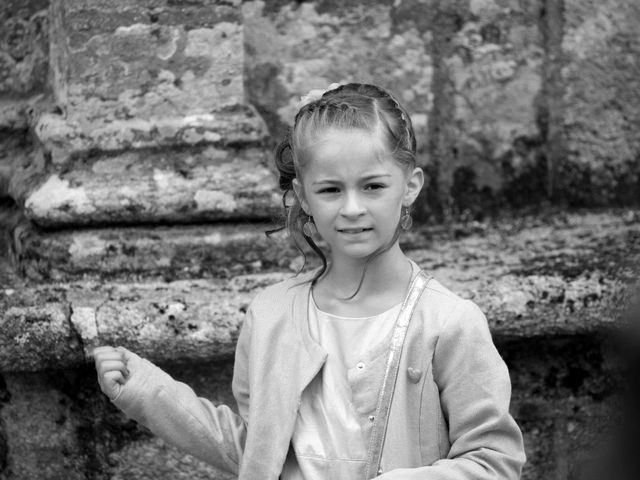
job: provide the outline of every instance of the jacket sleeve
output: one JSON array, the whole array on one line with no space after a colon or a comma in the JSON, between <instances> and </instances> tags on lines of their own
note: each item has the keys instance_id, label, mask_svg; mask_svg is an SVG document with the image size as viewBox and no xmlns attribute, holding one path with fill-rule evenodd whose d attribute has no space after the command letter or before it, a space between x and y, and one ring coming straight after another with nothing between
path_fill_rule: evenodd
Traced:
<instances>
[{"instance_id":1,"label":"jacket sleeve","mask_svg":"<svg viewBox=\"0 0 640 480\"><path fill-rule=\"evenodd\" d=\"M378 476L380 480L518 480L525 460L522 434L509 412L511 386L507 367L493 344L485 316L473 302L465 301L450 316L444 325L436 345L433 360L434 379L439 389L441 404L448 426L451 447L447 458L439 460L428 466L410 469L397 469Z\"/></svg>"},{"instance_id":2,"label":"jacket sleeve","mask_svg":"<svg viewBox=\"0 0 640 480\"><path fill-rule=\"evenodd\" d=\"M237 401L240 415L236 414L226 405L215 406L209 400L198 397L189 386L175 380L165 372L150 362L132 353L127 364L129 376L113 403L128 416L146 427L159 437L221 470L237 475L243 452L246 435L246 422L249 398L248 383L248 353L247 349L250 333L250 314L248 313L241 331L236 349L236 356L232 388Z\"/></svg>"}]
</instances>

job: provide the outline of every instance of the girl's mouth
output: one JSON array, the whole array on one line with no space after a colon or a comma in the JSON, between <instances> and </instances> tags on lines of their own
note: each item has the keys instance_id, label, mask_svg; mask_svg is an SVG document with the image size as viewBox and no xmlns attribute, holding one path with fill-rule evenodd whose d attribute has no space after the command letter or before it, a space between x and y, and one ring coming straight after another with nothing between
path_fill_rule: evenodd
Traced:
<instances>
[{"instance_id":1,"label":"girl's mouth","mask_svg":"<svg viewBox=\"0 0 640 480\"><path fill-rule=\"evenodd\" d=\"M345 228L337 230L341 233L350 234L357 234L365 232L372 230L372 228Z\"/></svg>"}]
</instances>

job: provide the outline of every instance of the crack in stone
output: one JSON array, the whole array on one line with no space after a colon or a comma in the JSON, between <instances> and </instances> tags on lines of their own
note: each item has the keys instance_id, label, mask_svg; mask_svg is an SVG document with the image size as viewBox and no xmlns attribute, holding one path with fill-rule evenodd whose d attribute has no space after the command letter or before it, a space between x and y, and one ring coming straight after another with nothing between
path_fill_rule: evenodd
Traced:
<instances>
[{"instance_id":1,"label":"crack in stone","mask_svg":"<svg viewBox=\"0 0 640 480\"><path fill-rule=\"evenodd\" d=\"M91 307L74 307L72 303L69 304L69 315L67 318L71 332L78 344L78 348L82 355L83 362L89 360L91 355L90 347L92 347L98 337L97 321L96 314L97 310Z\"/></svg>"}]
</instances>

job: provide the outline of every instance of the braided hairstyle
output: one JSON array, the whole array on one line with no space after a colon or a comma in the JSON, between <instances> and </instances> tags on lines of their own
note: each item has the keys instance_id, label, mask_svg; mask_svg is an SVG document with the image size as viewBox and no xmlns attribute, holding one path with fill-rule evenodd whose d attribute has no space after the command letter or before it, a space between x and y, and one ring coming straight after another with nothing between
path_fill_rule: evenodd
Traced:
<instances>
[{"instance_id":1,"label":"braided hairstyle","mask_svg":"<svg viewBox=\"0 0 640 480\"><path fill-rule=\"evenodd\" d=\"M350 129L360 129L380 136L388 152L404 168L411 171L415 166L416 139L410 117L406 111L388 91L374 85L355 83L350 83L325 92L320 98L305 105L296 114L294 124L281 143L277 146L275 154L275 163L279 173L279 185L283 193L283 204L285 211L285 225L269 233L287 228L292 239L306 261L302 247L302 239L322 260L322 268L317 272L312 280L313 285L327 270L327 260L325 254L312 238L304 233L302 227L308 218L293 191L293 181L296 177L300 178L305 166L309 160L314 141L329 128ZM370 255L367 264L374 258L390 248L398 238L400 229L396 228L396 233L391 242ZM348 298L354 298L361 287L366 269L366 265L356 292ZM289 196L294 199L287 203Z\"/></svg>"}]
</instances>

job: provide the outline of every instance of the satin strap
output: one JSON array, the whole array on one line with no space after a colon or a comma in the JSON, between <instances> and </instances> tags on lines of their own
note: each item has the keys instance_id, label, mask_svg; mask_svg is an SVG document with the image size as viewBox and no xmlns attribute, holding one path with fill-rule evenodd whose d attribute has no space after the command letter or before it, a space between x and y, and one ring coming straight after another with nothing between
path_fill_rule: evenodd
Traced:
<instances>
[{"instance_id":1,"label":"satin strap","mask_svg":"<svg viewBox=\"0 0 640 480\"><path fill-rule=\"evenodd\" d=\"M406 335L416 304L426 286L432 278L421 270L414 278L398 315L391 340L383 381L378 398L372 430L368 448L365 475L365 480L372 479L383 472L379 471L390 409L398 373L400 359Z\"/></svg>"}]
</instances>

